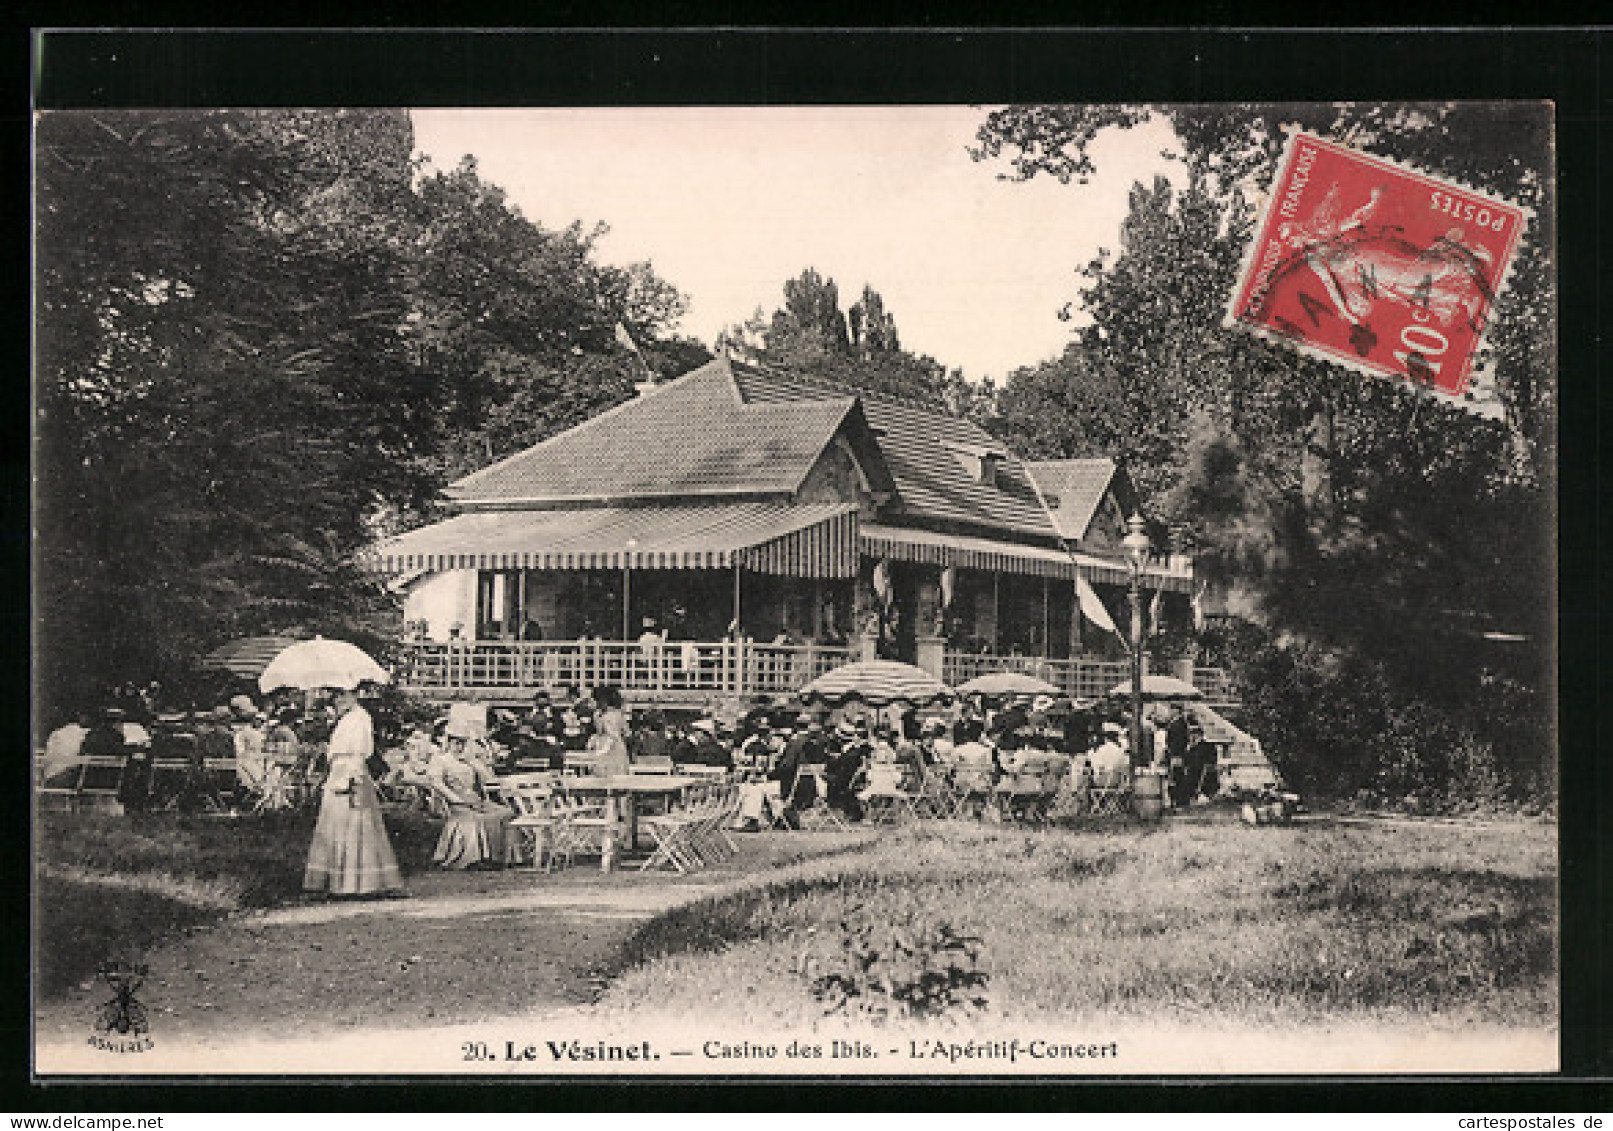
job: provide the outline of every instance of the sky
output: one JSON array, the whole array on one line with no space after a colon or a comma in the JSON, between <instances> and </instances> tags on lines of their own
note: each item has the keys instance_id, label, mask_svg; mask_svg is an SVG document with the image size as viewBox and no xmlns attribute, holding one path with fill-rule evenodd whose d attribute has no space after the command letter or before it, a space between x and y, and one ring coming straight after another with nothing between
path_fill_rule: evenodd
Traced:
<instances>
[{"instance_id":1,"label":"sky","mask_svg":"<svg viewBox=\"0 0 1613 1131\"><path fill-rule=\"evenodd\" d=\"M1072 329L1057 313L1078 296L1077 270L1103 248L1116 249L1130 185L1162 173L1182 177L1159 153L1172 140L1168 125L1156 124L1101 135L1093 152L1099 174L1086 186L1040 177L1022 184L998 179L1006 162L975 163L966 152L986 109L949 107L607 108L412 111L417 148L441 171L474 154L485 179L502 187L526 216L549 228L604 220L611 232L597 244L600 258L615 265L645 260L690 299L681 330L710 345L724 327L781 307L783 282L810 266L837 282L843 310L870 284L882 295L906 348L983 379L1060 354Z\"/></svg>"}]
</instances>

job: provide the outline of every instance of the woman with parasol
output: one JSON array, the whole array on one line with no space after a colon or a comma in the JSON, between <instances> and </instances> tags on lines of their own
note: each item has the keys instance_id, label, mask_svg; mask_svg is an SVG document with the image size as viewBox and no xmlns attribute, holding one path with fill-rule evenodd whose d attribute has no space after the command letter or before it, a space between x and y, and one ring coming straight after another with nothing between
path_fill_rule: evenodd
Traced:
<instances>
[{"instance_id":1,"label":"woman with parasol","mask_svg":"<svg viewBox=\"0 0 1613 1131\"><path fill-rule=\"evenodd\" d=\"M402 892L402 877L384 825L379 798L365 762L374 751L373 726L369 713L361 706L355 689L337 689L335 703L338 719L328 745L329 766L304 876L304 890L346 896Z\"/></svg>"},{"instance_id":2,"label":"woman with parasol","mask_svg":"<svg viewBox=\"0 0 1613 1131\"><path fill-rule=\"evenodd\" d=\"M379 798L366 761L374 754L374 730L370 713L360 706L356 689L364 682L387 683L389 674L355 646L344 642L318 637L289 646L270 663L259 677L259 689L266 695L280 688L331 689L335 692L336 721L328 743L328 768L304 876L304 891L353 896L403 892L402 877L384 825Z\"/></svg>"}]
</instances>

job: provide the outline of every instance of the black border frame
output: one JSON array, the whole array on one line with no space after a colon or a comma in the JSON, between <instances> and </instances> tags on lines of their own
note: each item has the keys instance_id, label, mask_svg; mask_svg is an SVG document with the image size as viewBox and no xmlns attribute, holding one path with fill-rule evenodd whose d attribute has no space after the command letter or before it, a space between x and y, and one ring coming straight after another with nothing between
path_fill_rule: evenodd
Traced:
<instances>
[{"instance_id":1,"label":"black border frame","mask_svg":"<svg viewBox=\"0 0 1613 1131\"><path fill-rule=\"evenodd\" d=\"M1602 185L1613 91L1599 79L1608 60L1606 28L1276 30L1208 28L814 30L729 27L699 29L459 32L409 30L41 31L28 38L32 107L210 105L588 105L1082 101L1250 101L1472 99L1550 99L1557 108L1561 411L1559 462L1559 667L1563 948L1563 1074L1552 1078L1268 1078L1071 1081L978 1078L942 1084L838 1079L503 1081L496 1092L450 1076L299 1082L299 1106L368 1111L397 1102L417 1110L428 1096L455 1110L521 1109L531 1100L549 1110L646 1110L671 1103L688 1110L757 1110L822 1105L827 1081L845 1106L899 1105L910 1112L985 1105L1001 1110L1229 1110L1238 1106L1320 1110L1380 1106L1394 1111L1607 1108L1613 1059L1609 1006L1609 823L1598 810L1613 799L1613 771L1604 753L1600 637L1610 626L1601 456L1604 427L1597 386L1608 352L1598 335L1605 241ZM16 1108L198 1110L284 1106L290 1096L274 1083L187 1079L170 1083L29 1083ZM21 429L5 455L6 570L24 578L28 435ZM7 1065L27 1077L29 1024L25 1015L6 1029L20 1037ZM17 116L5 151L28 165L27 119ZM27 892L29 862L11 854L4 891ZM600 18L579 4L544 13L561 24ZM7 655L12 692L28 687L20 648ZM6 971L27 978L27 947L6 949ZM22 225L9 229L25 253L28 239L27 197L20 198ZM25 821L27 789L3 794ZM421 15L405 4L382 22ZM29 639L18 610L13 642ZM1127 15L1112 4L1086 16Z\"/></svg>"}]
</instances>

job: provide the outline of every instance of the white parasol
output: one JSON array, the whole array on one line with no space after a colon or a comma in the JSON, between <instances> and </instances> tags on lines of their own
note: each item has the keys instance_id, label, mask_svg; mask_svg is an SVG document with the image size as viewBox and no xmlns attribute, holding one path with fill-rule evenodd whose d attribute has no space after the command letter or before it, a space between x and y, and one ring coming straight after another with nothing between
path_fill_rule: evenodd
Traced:
<instances>
[{"instance_id":1,"label":"white parasol","mask_svg":"<svg viewBox=\"0 0 1613 1131\"><path fill-rule=\"evenodd\" d=\"M263 671L258 681L260 690L265 693L281 688L312 690L318 688L334 688L353 689L363 682L388 683L390 675L362 650L347 642L317 637L291 645L274 658Z\"/></svg>"}]
</instances>

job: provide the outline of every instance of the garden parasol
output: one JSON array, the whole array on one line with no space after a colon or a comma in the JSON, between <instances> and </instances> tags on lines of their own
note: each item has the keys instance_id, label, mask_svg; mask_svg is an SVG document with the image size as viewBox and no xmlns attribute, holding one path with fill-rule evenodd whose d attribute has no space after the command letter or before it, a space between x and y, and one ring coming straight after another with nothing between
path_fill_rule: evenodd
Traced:
<instances>
[{"instance_id":1,"label":"garden parasol","mask_svg":"<svg viewBox=\"0 0 1613 1131\"><path fill-rule=\"evenodd\" d=\"M259 676L259 689L265 693L281 688L295 688L305 690L328 687L353 689L363 682L385 683L390 681L390 675L364 652L349 642L317 637L293 644L278 655Z\"/></svg>"},{"instance_id":2,"label":"garden parasol","mask_svg":"<svg viewBox=\"0 0 1613 1131\"><path fill-rule=\"evenodd\" d=\"M1204 692L1193 685L1177 678L1160 675L1149 675L1143 678L1143 699L1152 701L1195 700L1206 698ZM1111 688L1109 695L1120 697L1131 696L1132 686L1129 680Z\"/></svg>"},{"instance_id":3,"label":"garden parasol","mask_svg":"<svg viewBox=\"0 0 1613 1131\"><path fill-rule=\"evenodd\" d=\"M800 697L808 702L819 701L832 706L840 706L850 702L861 702L878 708L902 701L915 706L924 706L953 698L953 693L938 679L916 666L898 662L877 660L850 663L834 669L817 678L801 689Z\"/></svg>"},{"instance_id":4,"label":"garden parasol","mask_svg":"<svg viewBox=\"0 0 1613 1131\"><path fill-rule=\"evenodd\" d=\"M957 692L964 695L979 694L990 696L1015 695L1035 696L1060 694L1060 689L1048 682L1021 672L1001 671L978 676L959 686Z\"/></svg>"}]
</instances>

